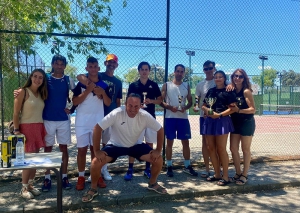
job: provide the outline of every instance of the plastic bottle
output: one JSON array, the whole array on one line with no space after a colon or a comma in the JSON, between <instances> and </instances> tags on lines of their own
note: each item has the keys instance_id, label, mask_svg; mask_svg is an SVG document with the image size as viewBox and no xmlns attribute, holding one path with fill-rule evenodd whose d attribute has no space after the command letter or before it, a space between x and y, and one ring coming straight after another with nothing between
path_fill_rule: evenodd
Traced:
<instances>
[{"instance_id":1,"label":"plastic bottle","mask_svg":"<svg viewBox=\"0 0 300 213\"><path fill-rule=\"evenodd\" d=\"M18 141L16 145L16 159L15 163L16 161L15 165L24 165L25 154L24 151L24 145L23 140L22 138L18 138Z\"/></svg>"}]
</instances>

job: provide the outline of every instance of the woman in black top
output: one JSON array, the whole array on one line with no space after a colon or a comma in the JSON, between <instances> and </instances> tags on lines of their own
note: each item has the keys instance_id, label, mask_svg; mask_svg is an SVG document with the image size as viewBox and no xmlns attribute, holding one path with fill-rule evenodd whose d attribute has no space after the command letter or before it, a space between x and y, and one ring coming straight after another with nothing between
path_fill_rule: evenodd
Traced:
<instances>
[{"instance_id":1,"label":"woman in black top","mask_svg":"<svg viewBox=\"0 0 300 213\"><path fill-rule=\"evenodd\" d=\"M209 154L214 168L215 173L214 176L209 176L206 181L218 181L218 185L223 186L227 185L229 183L228 172L228 167L229 161L228 154L226 149L228 134L234 130L232 122L230 116L229 116L232 112L229 107L235 100L235 92L226 92L226 74L222 71L215 71L214 78L216 87L212 88L208 91L204 100L204 104L202 108L204 112L207 117L204 122L204 128L203 133L206 137ZM220 161L223 168L223 177L221 176L220 169ZM209 99L215 99L215 103L210 103ZM210 106L213 111L209 114Z\"/></svg>"},{"instance_id":2,"label":"woman in black top","mask_svg":"<svg viewBox=\"0 0 300 213\"><path fill-rule=\"evenodd\" d=\"M236 69L231 76L231 81L233 85L236 89L236 104L231 108L235 113L231 114L231 116L235 131L230 133L230 150L231 150L235 168L236 170L236 175L232 179L239 185L244 185L247 181L248 177L247 176L250 164L251 158L250 146L251 146L252 139L255 129L255 119L254 121L255 106L250 82L248 77L246 73L243 69ZM240 162L239 147L240 141L242 147L244 167L243 171L241 171Z\"/></svg>"}]
</instances>

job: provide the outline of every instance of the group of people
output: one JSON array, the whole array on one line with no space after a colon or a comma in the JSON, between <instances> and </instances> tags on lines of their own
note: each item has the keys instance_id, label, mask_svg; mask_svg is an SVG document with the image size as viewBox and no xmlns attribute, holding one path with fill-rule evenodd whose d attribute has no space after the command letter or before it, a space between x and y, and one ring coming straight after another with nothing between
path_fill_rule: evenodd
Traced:
<instances>
[{"instance_id":1,"label":"group of people","mask_svg":"<svg viewBox=\"0 0 300 213\"><path fill-rule=\"evenodd\" d=\"M71 135L69 115L71 111L68 107L69 90L73 92L72 102L76 109L75 128L78 152L77 156L78 178L76 185L76 190L84 190L86 181L85 176L86 158L88 147L91 154L90 176L87 181L92 183L82 198L82 202L90 202L98 194L97 187L106 188L105 180L112 180L107 168L107 163L113 163L119 156L129 156L128 170L123 178L128 181L134 177L134 160L146 161L144 174L149 180L148 189L161 194L166 194L167 190L156 182L162 169L163 161L161 154L165 135L167 140L166 146L167 176L173 177L172 158L172 149L175 138L182 141L184 163L183 172L195 176L199 174L191 167L189 141L191 133L187 110L193 106L190 84L183 82L185 71L184 65L180 64L175 66L173 80L164 84L161 91L157 83L149 79L151 67L148 62L142 62L138 65L139 79L129 85L125 106L121 106L122 92L122 82L114 76L114 72L118 65L118 57L113 54L108 54L104 63L106 71L101 73L97 58L91 57L87 59L86 74L77 75L78 82L76 86L73 79L63 73L67 65L66 58L60 55L55 55L52 60L52 70L50 74L46 74L43 70L37 69L32 72L23 88L15 91L14 112L14 134L24 134L26 138L25 153L38 153L41 147L46 152L51 152L56 139L62 154L62 168L63 188L68 190L72 187L68 180L67 169L69 156L67 147L71 142ZM250 82L246 72L242 69L235 70L231 77L231 82L226 81L226 74L222 71L216 71L215 63L207 60L202 67L207 79L198 84L195 95L199 97L200 117L200 133L202 137L202 149L206 170L200 175L210 181L218 181L218 185L226 185L234 180L238 184L246 184L251 157L250 147L255 128L255 124L253 115L255 111ZM33 186L35 170L23 170L21 196L25 198L32 198L42 193ZM227 137L230 132L230 146L236 170L236 175L230 178L228 174L228 165L229 159L226 149ZM164 128L155 120L155 105L159 105L166 109ZM41 191L49 191L51 187L51 176L47 170ZM239 145L241 141L244 157L244 169L240 169ZM209 169L209 157L213 165L215 173L211 177ZM198 106L194 106L194 111L199 111Z\"/></svg>"}]
</instances>

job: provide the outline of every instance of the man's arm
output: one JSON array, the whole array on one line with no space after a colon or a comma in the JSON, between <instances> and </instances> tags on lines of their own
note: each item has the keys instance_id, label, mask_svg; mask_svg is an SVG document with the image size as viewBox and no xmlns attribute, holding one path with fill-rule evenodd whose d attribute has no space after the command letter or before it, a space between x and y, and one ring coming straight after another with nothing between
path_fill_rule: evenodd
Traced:
<instances>
[{"instance_id":1,"label":"man's arm","mask_svg":"<svg viewBox=\"0 0 300 213\"><path fill-rule=\"evenodd\" d=\"M88 86L89 81L85 74L78 74L80 75L76 75L78 76L76 77L78 81L86 86Z\"/></svg>"},{"instance_id":2,"label":"man's arm","mask_svg":"<svg viewBox=\"0 0 300 213\"><path fill-rule=\"evenodd\" d=\"M160 152L162 151L164 138L164 129L161 127L157 132L157 143L156 150Z\"/></svg>"},{"instance_id":3,"label":"man's arm","mask_svg":"<svg viewBox=\"0 0 300 213\"><path fill-rule=\"evenodd\" d=\"M186 110L188 110L192 105L193 104L192 97L190 89L190 87L188 84L188 93L187 97L188 103L184 108Z\"/></svg>"},{"instance_id":4,"label":"man's arm","mask_svg":"<svg viewBox=\"0 0 300 213\"><path fill-rule=\"evenodd\" d=\"M100 143L102 135L102 133L103 129L98 125L100 124L96 124L93 131L93 148L95 156L99 161L103 162L107 161L106 160L107 153L103 151L100 150Z\"/></svg>"},{"instance_id":5,"label":"man's arm","mask_svg":"<svg viewBox=\"0 0 300 213\"><path fill-rule=\"evenodd\" d=\"M96 85L92 82L90 82L86 88L87 89L77 96L75 94L73 98L72 97L73 105L78 105L82 103L86 98L88 94L92 92ZM79 86L77 86L76 89L73 90L77 90Z\"/></svg>"}]
</instances>

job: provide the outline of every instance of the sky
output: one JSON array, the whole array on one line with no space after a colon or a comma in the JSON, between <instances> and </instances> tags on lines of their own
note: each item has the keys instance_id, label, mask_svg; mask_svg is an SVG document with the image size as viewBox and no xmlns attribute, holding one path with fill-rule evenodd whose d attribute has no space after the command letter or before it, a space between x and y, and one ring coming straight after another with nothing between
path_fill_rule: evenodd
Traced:
<instances>
[{"instance_id":1,"label":"sky","mask_svg":"<svg viewBox=\"0 0 300 213\"><path fill-rule=\"evenodd\" d=\"M207 60L215 61L218 69L229 73L238 68L244 68L249 75L257 75L261 73L262 61L258 58L260 54L268 56L268 60L264 62L265 68L272 68L278 71L289 70L300 71L300 1L285 0L193 0L179 1L171 0L170 23L169 73L173 72L174 66L179 63L189 66L189 58L184 51L189 50L195 51L195 56L191 57L191 67L195 73L203 73L202 64ZM121 1L113 0L111 4L113 15L111 19L113 25L109 33L103 31L103 35L166 38L166 1L158 0L145 1L129 0L126 8L122 7ZM121 77L132 67L137 66L139 62L145 61L165 67L165 46L163 41L120 40L106 39L95 39L103 42L110 52L116 54L119 58L119 66L115 73ZM81 55L77 55L72 65L78 67L78 73L84 72L86 58ZM45 49L41 47L40 54L46 63L46 65L50 65L52 55L50 53L45 54ZM99 59L102 71L105 69L102 62L106 59L104 55L94 56Z\"/></svg>"}]
</instances>

